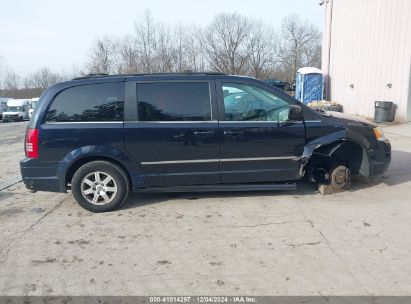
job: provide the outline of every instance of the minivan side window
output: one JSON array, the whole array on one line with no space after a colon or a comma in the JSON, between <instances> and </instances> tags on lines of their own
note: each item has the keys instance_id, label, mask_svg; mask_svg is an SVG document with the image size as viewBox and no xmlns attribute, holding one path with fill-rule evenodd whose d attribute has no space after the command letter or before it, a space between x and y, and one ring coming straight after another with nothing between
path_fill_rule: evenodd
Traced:
<instances>
[{"instance_id":1,"label":"minivan side window","mask_svg":"<svg viewBox=\"0 0 411 304\"><path fill-rule=\"evenodd\" d=\"M149 83L137 83L138 109L138 121L207 121L211 120L210 88L208 82L153 82Z\"/></svg>"},{"instance_id":2,"label":"minivan side window","mask_svg":"<svg viewBox=\"0 0 411 304\"><path fill-rule=\"evenodd\" d=\"M228 121L288 121L289 103L270 92L262 88L252 85L232 83L223 83L222 86L224 101L225 119Z\"/></svg>"},{"instance_id":3,"label":"minivan side window","mask_svg":"<svg viewBox=\"0 0 411 304\"><path fill-rule=\"evenodd\" d=\"M46 122L70 122L75 121L79 122L118 121L122 121L124 114L124 82L117 83L107 83L84 85L68 88L57 95L47 113L46 118Z\"/></svg>"}]
</instances>

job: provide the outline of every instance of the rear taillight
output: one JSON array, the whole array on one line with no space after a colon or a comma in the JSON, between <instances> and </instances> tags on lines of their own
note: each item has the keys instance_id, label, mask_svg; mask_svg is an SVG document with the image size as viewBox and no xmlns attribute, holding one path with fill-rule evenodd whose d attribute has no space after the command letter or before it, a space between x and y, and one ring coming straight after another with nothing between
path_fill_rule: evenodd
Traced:
<instances>
[{"instance_id":1,"label":"rear taillight","mask_svg":"<svg viewBox=\"0 0 411 304\"><path fill-rule=\"evenodd\" d=\"M26 157L31 158L38 158L38 141L39 133L38 129L29 129L27 130L25 146Z\"/></svg>"}]
</instances>

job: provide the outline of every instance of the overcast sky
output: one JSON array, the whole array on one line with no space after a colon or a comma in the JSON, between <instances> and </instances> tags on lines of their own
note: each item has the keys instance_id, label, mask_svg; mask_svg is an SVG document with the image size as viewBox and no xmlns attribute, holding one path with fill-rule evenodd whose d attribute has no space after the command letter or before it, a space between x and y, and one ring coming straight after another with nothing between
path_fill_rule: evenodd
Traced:
<instances>
[{"instance_id":1,"label":"overcast sky","mask_svg":"<svg viewBox=\"0 0 411 304\"><path fill-rule=\"evenodd\" d=\"M237 12L246 16L260 19L278 29L283 17L289 14L295 13L315 24L322 32L324 19L323 8L318 5L318 0L182 0L72 0L17 0L13 1L1 0L0 27L0 55L8 66L17 73L23 76L41 67L46 66L57 72L68 71L74 66L82 68L87 59L87 55L96 39L105 35L120 36L132 32L134 21L143 14L145 9L149 9L156 20L171 24L193 24L204 25L208 24L216 13L223 12Z\"/></svg>"}]
</instances>

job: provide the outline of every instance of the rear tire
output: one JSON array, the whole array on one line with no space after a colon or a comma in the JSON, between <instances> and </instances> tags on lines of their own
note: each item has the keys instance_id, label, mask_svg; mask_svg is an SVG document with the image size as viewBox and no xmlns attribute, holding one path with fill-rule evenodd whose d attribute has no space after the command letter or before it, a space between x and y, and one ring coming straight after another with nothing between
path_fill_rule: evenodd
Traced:
<instances>
[{"instance_id":1,"label":"rear tire","mask_svg":"<svg viewBox=\"0 0 411 304\"><path fill-rule=\"evenodd\" d=\"M73 195L80 206L92 212L104 212L113 210L120 207L126 200L129 192L129 184L128 177L122 168L117 165L107 161L94 161L84 165L77 170L72 178L71 187Z\"/></svg>"}]
</instances>

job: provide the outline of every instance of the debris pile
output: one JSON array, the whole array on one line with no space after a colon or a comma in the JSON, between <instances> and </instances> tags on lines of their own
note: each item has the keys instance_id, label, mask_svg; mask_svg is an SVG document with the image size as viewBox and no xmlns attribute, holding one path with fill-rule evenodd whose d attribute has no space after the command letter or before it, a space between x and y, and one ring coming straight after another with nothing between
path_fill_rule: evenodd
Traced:
<instances>
[{"instance_id":1,"label":"debris pile","mask_svg":"<svg viewBox=\"0 0 411 304\"><path fill-rule=\"evenodd\" d=\"M308 103L308 106L316 110L323 111L330 111L343 112L343 107L342 105L332 101L321 100L319 101L315 101Z\"/></svg>"}]
</instances>

